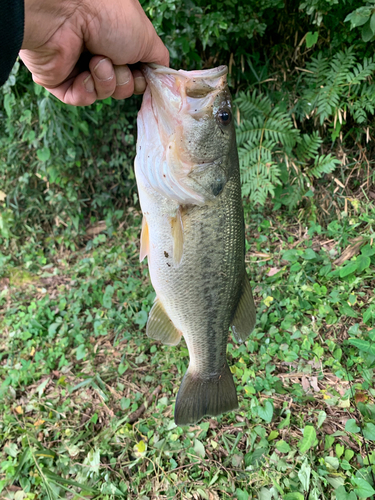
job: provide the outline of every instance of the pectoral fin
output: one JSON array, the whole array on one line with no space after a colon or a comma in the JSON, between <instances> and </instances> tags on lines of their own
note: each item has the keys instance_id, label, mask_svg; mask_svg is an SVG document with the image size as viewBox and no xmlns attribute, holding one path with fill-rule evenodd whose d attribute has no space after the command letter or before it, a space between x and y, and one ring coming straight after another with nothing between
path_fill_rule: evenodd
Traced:
<instances>
[{"instance_id":1,"label":"pectoral fin","mask_svg":"<svg viewBox=\"0 0 375 500\"><path fill-rule=\"evenodd\" d=\"M235 315L234 316L232 325L232 329L235 339L239 343L244 342L252 331L255 325L256 319L256 312L250 283L245 272L242 284L242 291Z\"/></svg>"},{"instance_id":2,"label":"pectoral fin","mask_svg":"<svg viewBox=\"0 0 375 500\"><path fill-rule=\"evenodd\" d=\"M171 223L172 227L173 245L173 257L174 263L178 265L181 261L183 253L184 235L184 231L182 219L182 210L180 206L177 211L176 216L172 219Z\"/></svg>"},{"instance_id":3,"label":"pectoral fin","mask_svg":"<svg viewBox=\"0 0 375 500\"><path fill-rule=\"evenodd\" d=\"M144 259L149 253L149 233L147 221L145 217L143 217L142 224L140 247L140 261L141 263Z\"/></svg>"},{"instance_id":4,"label":"pectoral fin","mask_svg":"<svg viewBox=\"0 0 375 500\"><path fill-rule=\"evenodd\" d=\"M176 329L176 328L168 316L164 308L158 298L157 298L150 312L146 328L146 332L147 336L155 340L158 340L166 345L174 346L179 343L182 335L180 331Z\"/></svg>"}]
</instances>

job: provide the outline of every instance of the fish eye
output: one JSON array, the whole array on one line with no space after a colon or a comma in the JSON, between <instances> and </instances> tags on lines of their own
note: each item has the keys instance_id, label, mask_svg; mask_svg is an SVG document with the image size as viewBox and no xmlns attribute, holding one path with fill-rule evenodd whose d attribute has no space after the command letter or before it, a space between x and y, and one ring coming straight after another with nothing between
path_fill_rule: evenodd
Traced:
<instances>
[{"instance_id":1,"label":"fish eye","mask_svg":"<svg viewBox=\"0 0 375 500\"><path fill-rule=\"evenodd\" d=\"M217 114L217 118L220 124L226 126L230 124L231 122L232 117L231 112L227 109L220 109Z\"/></svg>"}]
</instances>

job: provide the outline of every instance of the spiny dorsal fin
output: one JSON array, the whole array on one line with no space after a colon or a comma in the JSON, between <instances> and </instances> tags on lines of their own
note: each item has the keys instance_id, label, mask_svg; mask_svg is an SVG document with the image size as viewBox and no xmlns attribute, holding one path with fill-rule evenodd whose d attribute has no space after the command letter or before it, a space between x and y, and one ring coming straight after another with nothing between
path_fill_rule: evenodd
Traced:
<instances>
[{"instance_id":1,"label":"spiny dorsal fin","mask_svg":"<svg viewBox=\"0 0 375 500\"><path fill-rule=\"evenodd\" d=\"M242 292L233 320L232 329L235 339L238 343L244 342L252 331L255 325L256 319L256 314L254 301L249 280L245 271L242 286Z\"/></svg>"},{"instance_id":2,"label":"spiny dorsal fin","mask_svg":"<svg viewBox=\"0 0 375 500\"><path fill-rule=\"evenodd\" d=\"M164 308L157 297L150 312L146 328L146 332L147 336L155 340L158 340L166 345L174 346L179 343L182 335L180 331L176 329L176 328L168 316Z\"/></svg>"},{"instance_id":3,"label":"spiny dorsal fin","mask_svg":"<svg viewBox=\"0 0 375 500\"><path fill-rule=\"evenodd\" d=\"M147 221L145 217L143 217L142 222L142 226L140 242L140 261L141 263L144 259L149 253L149 232L148 225Z\"/></svg>"},{"instance_id":4,"label":"spiny dorsal fin","mask_svg":"<svg viewBox=\"0 0 375 500\"><path fill-rule=\"evenodd\" d=\"M172 225L173 247L173 259L175 264L178 265L181 261L183 253L184 233L182 218L182 211L181 206L177 209L176 217L172 218L171 225Z\"/></svg>"}]
</instances>

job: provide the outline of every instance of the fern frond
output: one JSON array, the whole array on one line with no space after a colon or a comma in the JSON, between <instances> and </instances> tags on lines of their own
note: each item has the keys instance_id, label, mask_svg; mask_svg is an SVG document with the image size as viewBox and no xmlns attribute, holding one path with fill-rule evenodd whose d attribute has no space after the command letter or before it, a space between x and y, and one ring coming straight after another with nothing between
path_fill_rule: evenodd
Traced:
<instances>
[{"instance_id":1,"label":"fern frond","mask_svg":"<svg viewBox=\"0 0 375 500\"><path fill-rule=\"evenodd\" d=\"M322 155L317 157L314 162L314 166L309 169L307 173L310 177L320 178L324 173L329 174L335 169L337 165L341 163L338 159L334 157L330 154L326 155Z\"/></svg>"},{"instance_id":2,"label":"fern frond","mask_svg":"<svg viewBox=\"0 0 375 500\"><path fill-rule=\"evenodd\" d=\"M369 59L365 58L362 63L357 63L350 72L347 73L347 82L351 85L356 85L365 80L375 71L375 62L373 62L371 56Z\"/></svg>"},{"instance_id":3,"label":"fern frond","mask_svg":"<svg viewBox=\"0 0 375 500\"><path fill-rule=\"evenodd\" d=\"M268 96L259 94L254 90L251 94L249 90L248 92L240 92L238 97L235 101L235 103L239 108L240 112L241 120L248 120L255 116L260 114L264 117L268 115L271 111L272 107L272 103Z\"/></svg>"},{"instance_id":4,"label":"fern frond","mask_svg":"<svg viewBox=\"0 0 375 500\"><path fill-rule=\"evenodd\" d=\"M302 162L306 162L307 160L311 159L317 155L318 149L322 142L322 140L317 131L314 131L311 135L307 134L303 134L299 143L295 151L297 160Z\"/></svg>"}]
</instances>

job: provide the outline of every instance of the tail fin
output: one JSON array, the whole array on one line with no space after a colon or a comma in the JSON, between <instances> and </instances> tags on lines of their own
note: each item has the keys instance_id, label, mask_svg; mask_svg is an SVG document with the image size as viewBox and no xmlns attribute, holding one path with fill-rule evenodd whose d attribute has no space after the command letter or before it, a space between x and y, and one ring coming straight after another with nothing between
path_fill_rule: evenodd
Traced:
<instances>
[{"instance_id":1,"label":"tail fin","mask_svg":"<svg viewBox=\"0 0 375 500\"><path fill-rule=\"evenodd\" d=\"M200 378L198 374L191 372L189 367L184 377L176 399L174 418L177 425L186 425L196 423L206 415L215 416L238 408L238 404L236 390L231 372L228 365L226 364L221 374L210 379L204 378Z\"/></svg>"}]
</instances>

